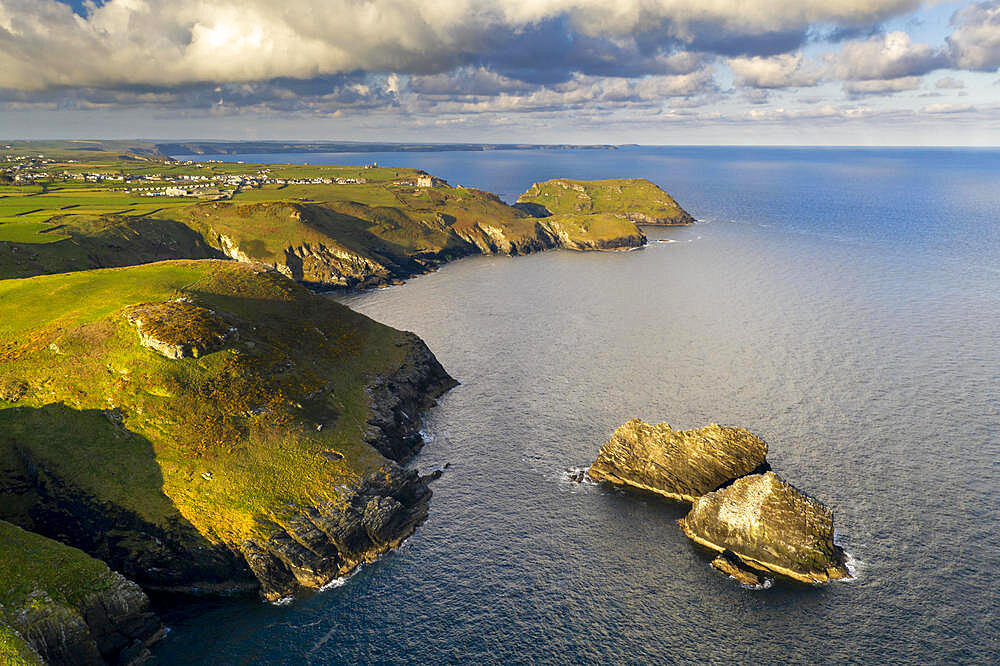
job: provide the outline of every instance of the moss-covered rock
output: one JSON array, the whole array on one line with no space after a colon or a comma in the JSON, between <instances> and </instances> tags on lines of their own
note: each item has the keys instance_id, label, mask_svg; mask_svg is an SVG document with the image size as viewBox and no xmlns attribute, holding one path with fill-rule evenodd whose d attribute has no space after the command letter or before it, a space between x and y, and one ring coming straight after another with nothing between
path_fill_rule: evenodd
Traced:
<instances>
[{"instance_id":1,"label":"moss-covered rock","mask_svg":"<svg viewBox=\"0 0 1000 666\"><path fill-rule=\"evenodd\" d=\"M44 662L41 657L33 647L25 641L17 631L0 620L0 664L7 666L42 666Z\"/></svg>"},{"instance_id":2,"label":"moss-covered rock","mask_svg":"<svg viewBox=\"0 0 1000 666\"><path fill-rule=\"evenodd\" d=\"M713 424L697 429L676 432L667 424L650 425L638 419L632 419L618 428L600 450L588 473L592 479L647 490L674 500L690 502L732 480L752 472L766 463L767 443L744 429Z\"/></svg>"},{"instance_id":3,"label":"moss-covered rock","mask_svg":"<svg viewBox=\"0 0 1000 666\"><path fill-rule=\"evenodd\" d=\"M744 476L723 489L704 495L695 501L689 514L678 522L686 535L697 543L718 551L729 550L747 565L805 582L813 583L849 577L844 553L834 542L833 512L821 503L796 489L773 472Z\"/></svg>"},{"instance_id":4,"label":"moss-covered rock","mask_svg":"<svg viewBox=\"0 0 1000 666\"><path fill-rule=\"evenodd\" d=\"M645 178L584 181L567 179L557 179L533 184L516 202L525 210L533 210L538 217L543 210L553 215L563 214L576 215L603 213L619 216L638 224L651 225L684 225L694 223L694 218L677 203L674 198Z\"/></svg>"},{"instance_id":5,"label":"moss-covered rock","mask_svg":"<svg viewBox=\"0 0 1000 666\"><path fill-rule=\"evenodd\" d=\"M0 520L0 620L0 655L13 654L12 663L39 663L38 655L51 663L94 664L135 662L148 655L148 646L163 635L163 627L149 608L149 602L139 586L111 570L102 562L78 550L25 530Z\"/></svg>"},{"instance_id":6,"label":"moss-covered rock","mask_svg":"<svg viewBox=\"0 0 1000 666\"><path fill-rule=\"evenodd\" d=\"M454 383L418 337L383 326L272 272L232 261L169 262L0 282L0 385L24 385L0 404L0 516L85 550L150 589L229 589L258 584L268 599L289 594L299 586L318 587L400 542L426 514L430 491L414 472L405 472L389 457L404 460L422 443L415 435L421 412ZM402 506L376 530L363 525L367 505L391 499ZM197 356L148 348L150 334L163 343L200 349Z\"/></svg>"}]
</instances>

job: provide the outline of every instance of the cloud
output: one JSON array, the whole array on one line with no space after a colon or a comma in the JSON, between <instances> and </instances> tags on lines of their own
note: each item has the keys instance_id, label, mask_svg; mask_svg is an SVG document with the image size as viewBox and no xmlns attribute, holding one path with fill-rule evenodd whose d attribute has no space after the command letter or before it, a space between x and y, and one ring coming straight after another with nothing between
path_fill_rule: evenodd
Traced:
<instances>
[{"instance_id":1,"label":"cloud","mask_svg":"<svg viewBox=\"0 0 1000 666\"><path fill-rule=\"evenodd\" d=\"M754 88L778 88L815 86L819 81L822 73L819 68L805 63L802 53L793 53L767 57L729 58L727 62L738 84Z\"/></svg>"},{"instance_id":2,"label":"cloud","mask_svg":"<svg viewBox=\"0 0 1000 666\"><path fill-rule=\"evenodd\" d=\"M27 91L67 87L179 86L206 83L266 81L281 78L310 78L357 73L439 74L461 66L482 66L510 77L544 83L569 80L571 73L613 76L679 74L671 57L679 50L731 54L735 43L742 55L768 55L785 51L803 42L814 24L856 29L917 8L920 0L619 0L611 4L605 0L293 0L109 0L102 4L90 3L82 16L57 0L0 0L0 87Z\"/></svg>"},{"instance_id":3,"label":"cloud","mask_svg":"<svg viewBox=\"0 0 1000 666\"><path fill-rule=\"evenodd\" d=\"M851 96L883 95L916 89L920 87L922 80L920 76L913 76L889 79L877 80L845 81L844 90Z\"/></svg>"},{"instance_id":4,"label":"cloud","mask_svg":"<svg viewBox=\"0 0 1000 666\"><path fill-rule=\"evenodd\" d=\"M939 68L946 67L949 63L947 55L942 49L934 49L927 44L913 43L907 32L895 31L863 40L847 42L838 54L829 57L831 74L838 79L849 81L865 81L895 79L919 76Z\"/></svg>"},{"instance_id":5,"label":"cloud","mask_svg":"<svg viewBox=\"0 0 1000 666\"><path fill-rule=\"evenodd\" d=\"M945 77L940 79L935 83L935 87L939 89L961 89L966 87L964 82L953 77Z\"/></svg>"},{"instance_id":6,"label":"cloud","mask_svg":"<svg viewBox=\"0 0 1000 666\"><path fill-rule=\"evenodd\" d=\"M479 94L443 86L430 95L426 93L426 79L416 79L414 88L403 87L401 101L411 112L427 114L470 114L608 109L659 109L669 100L685 97L686 103L670 103L677 107L696 106L705 102L698 99L717 90L710 68L688 74L655 76L633 79L576 75L569 81L558 84L506 89L496 87L479 90ZM485 75L485 80L493 80L491 76ZM420 93L411 97L410 92Z\"/></svg>"},{"instance_id":7,"label":"cloud","mask_svg":"<svg viewBox=\"0 0 1000 666\"><path fill-rule=\"evenodd\" d=\"M921 113L936 115L963 113L977 110L974 105L935 104L931 104L921 108Z\"/></svg>"},{"instance_id":8,"label":"cloud","mask_svg":"<svg viewBox=\"0 0 1000 666\"><path fill-rule=\"evenodd\" d=\"M959 68L975 70L992 71L1000 67L1000 2L976 3L956 11L952 18L953 31L947 40L953 62Z\"/></svg>"}]
</instances>

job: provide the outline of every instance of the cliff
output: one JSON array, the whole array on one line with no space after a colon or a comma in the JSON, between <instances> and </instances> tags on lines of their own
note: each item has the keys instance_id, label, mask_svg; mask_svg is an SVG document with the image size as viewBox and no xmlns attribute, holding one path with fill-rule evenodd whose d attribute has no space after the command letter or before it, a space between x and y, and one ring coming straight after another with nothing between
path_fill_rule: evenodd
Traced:
<instances>
[{"instance_id":1,"label":"cliff","mask_svg":"<svg viewBox=\"0 0 1000 666\"><path fill-rule=\"evenodd\" d=\"M650 425L638 419L632 419L618 428L600 450L588 473L592 479L647 490L674 500L690 502L732 480L750 473L766 464L767 444L744 429L713 424L697 429L676 432L667 424Z\"/></svg>"},{"instance_id":2,"label":"cliff","mask_svg":"<svg viewBox=\"0 0 1000 666\"><path fill-rule=\"evenodd\" d=\"M542 216L542 210L554 215L562 214L581 215L601 213L613 215L641 225L683 225L695 223L694 218L678 204L673 197L648 180L640 178L585 181L565 179L556 179L534 184L518 198L517 205L537 216Z\"/></svg>"},{"instance_id":3,"label":"cliff","mask_svg":"<svg viewBox=\"0 0 1000 666\"><path fill-rule=\"evenodd\" d=\"M743 563L755 569L776 573L801 581L812 583L849 577L843 550L834 544L833 512L821 503L799 491L772 472L744 476L723 489L704 495L695 501L688 515L679 521L684 533L697 543L717 551L729 551Z\"/></svg>"},{"instance_id":4,"label":"cliff","mask_svg":"<svg viewBox=\"0 0 1000 666\"><path fill-rule=\"evenodd\" d=\"M407 459L423 443L415 433L421 412L454 383L418 337L383 326L282 277L235 261L167 261L129 268L85 271L0 283L0 517L90 553L147 588L204 591L258 587L265 598L276 599L303 587L320 587L399 543L426 515L430 491L416 473L403 470L395 461Z\"/></svg>"},{"instance_id":5,"label":"cliff","mask_svg":"<svg viewBox=\"0 0 1000 666\"><path fill-rule=\"evenodd\" d=\"M433 187L416 187L395 181L346 185L307 185L240 192L231 200L181 205L175 202L139 216L76 214L59 209L33 212L42 222L0 224L0 279L105 267L134 265L169 259L229 258L244 263L260 263L306 285L321 288L364 288L393 284L472 253L518 255L560 247L578 250L639 248L646 240L633 223L623 216L593 215L586 218L573 214L538 219L521 209L507 205L494 194L471 188L452 188L440 183Z\"/></svg>"},{"instance_id":6,"label":"cliff","mask_svg":"<svg viewBox=\"0 0 1000 666\"><path fill-rule=\"evenodd\" d=\"M113 572L103 563L78 550L26 531L7 522L0 521L0 637L0 660L4 663L42 663L42 659L55 664L70 663L74 664L137 663L149 655L148 646L164 635L164 629L150 609L148 600L138 585Z\"/></svg>"},{"instance_id":7,"label":"cliff","mask_svg":"<svg viewBox=\"0 0 1000 666\"><path fill-rule=\"evenodd\" d=\"M571 214L559 214L542 219L539 223L555 240L559 247L580 251L633 249L646 244L646 238L633 222L608 214L575 215Z\"/></svg>"}]
</instances>

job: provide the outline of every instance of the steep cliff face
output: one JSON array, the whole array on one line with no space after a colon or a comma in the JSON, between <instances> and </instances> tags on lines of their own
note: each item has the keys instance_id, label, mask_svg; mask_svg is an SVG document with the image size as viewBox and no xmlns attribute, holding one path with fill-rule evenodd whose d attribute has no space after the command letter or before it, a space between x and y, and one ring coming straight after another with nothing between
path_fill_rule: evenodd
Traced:
<instances>
[{"instance_id":1,"label":"steep cliff face","mask_svg":"<svg viewBox=\"0 0 1000 666\"><path fill-rule=\"evenodd\" d=\"M677 432L667 424L650 425L638 419L632 419L619 427L602 447L588 472L591 479L648 490L674 500L690 502L730 481L756 470L766 463L767 444L744 429L713 424L701 428Z\"/></svg>"},{"instance_id":2,"label":"steep cliff face","mask_svg":"<svg viewBox=\"0 0 1000 666\"><path fill-rule=\"evenodd\" d=\"M398 546L426 518L431 491L415 472L405 470L389 461L348 487L344 486L338 500L297 508L295 513L281 517L263 538L248 540L236 546L261 584L261 595L270 601L293 595L299 587L317 589L351 572L357 567Z\"/></svg>"},{"instance_id":3,"label":"steep cliff face","mask_svg":"<svg viewBox=\"0 0 1000 666\"><path fill-rule=\"evenodd\" d=\"M207 591L257 587L268 600L287 595L299 587L320 587L398 544L426 515L430 491L420 477L397 466L419 448L419 414L454 383L418 337L385 327L271 272L228 261L160 263L125 269L74 273L0 285L0 388L0 516L87 551L148 588Z\"/></svg>"},{"instance_id":4,"label":"steep cliff face","mask_svg":"<svg viewBox=\"0 0 1000 666\"><path fill-rule=\"evenodd\" d=\"M0 629L5 622L42 658L53 664L135 664L149 655L148 646L163 636L164 629L150 609L148 600L138 585L111 570L103 563L74 549L0 520L0 542L4 547L0 554ZM30 663L30 653L24 662Z\"/></svg>"},{"instance_id":5,"label":"steep cliff face","mask_svg":"<svg viewBox=\"0 0 1000 666\"><path fill-rule=\"evenodd\" d=\"M371 398L371 414L368 420L369 429L366 434L366 441L384 456L397 462L405 462L418 452L423 445L423 440L419 433L422 412L435 404L437 398L458 384L446 372L421 339L412 333L407 333L404 341L398 344L406 349L406 354L399 367L390 374L376 377L367 390Z\"/></svg>"},{"instance_id":6,"label":"steep cliff face","mask_svg":"<svg viewBox=\"0 0 1000 666\"><path fill-rule=\"evenodd\" d=\"M698 543L718 551L730 551L748 566L811 583L849 577L843 550L834 544L833 512L821 503L799 491L772 472L739 478L730 486L703 496L695 501L689 514L679 522L686 535Z\"/></svg>"},{"instance_id":7,"label":"steep cliff face","mask_svg":"<svg viewBox=\"0 0 1000 666\"><path fill-rule=\"evenodd\" d=\"M626 219L608 214L598 214L580 215L560 214L545 218L539 223L554 239L556 245L563 248L580 251L595 251L633 249L645 245L647 240L634 223Z\"/></svg>"}]
</instances>

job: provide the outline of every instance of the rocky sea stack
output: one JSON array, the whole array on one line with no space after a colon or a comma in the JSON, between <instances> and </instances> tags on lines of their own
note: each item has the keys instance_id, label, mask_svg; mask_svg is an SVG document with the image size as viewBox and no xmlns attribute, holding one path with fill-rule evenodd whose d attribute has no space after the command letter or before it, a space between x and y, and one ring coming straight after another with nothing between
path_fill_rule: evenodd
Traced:
<instances>
[{"instance_id":1,"label":"rocky sea stack","mask_svg":"<svg viewBox=\"0 0 1000 666\"><path fill-rule=\"evenodd\" d=\"M799 491L771 471L766 459L768 444L743 428L715 424L678 432L665 423L651 425L634 418L618 428L600 450L587 474L591 479L652 492L677 501L693 503L689 514L679 522L685 534L697 543L721 553L712 563L712 567L750 587L767 587L776 574L811 584L850 577L843 550L834 543L833 512L821 503Z\"/></svg>"},{"instance_id":2,"label":"rocky sea stack","mask_svg":"<svg viewBox=\"0 0 1000 666\"><path fill-rule=\"evenodd\" d=\"M759 469L766 464L767 443L744 429L714 424L691 430L675 431L666 423L651 425L639 419L632 419L619 427L602 447L589 472L591 479L647 490L678 501L691 502L733 480Z\"/></svg>"},{"instance_id":3,"label":"rocky sea stack","mask_svg":"<svg viewBox=\"0 0 1000 666\"><path fill-rule=\"evenodd\" d=\"M805 582L814 583L850 577L843 550L834 544L833 512L818 501L797 490L773 472L742 477L724 489L707 494L695 501L689 514L679 522L686 535L697 543L719 551L731 551L744 563L756 569L773 572Z\"/></svg>"}]
</instances>

